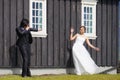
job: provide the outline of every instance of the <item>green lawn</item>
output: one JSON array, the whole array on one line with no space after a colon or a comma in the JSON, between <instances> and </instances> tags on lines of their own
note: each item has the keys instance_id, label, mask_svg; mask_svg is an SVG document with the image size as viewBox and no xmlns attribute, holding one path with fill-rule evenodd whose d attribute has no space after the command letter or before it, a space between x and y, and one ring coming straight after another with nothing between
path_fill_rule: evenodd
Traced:
<instances>
[{"instance_id":1,"label":"green lawn","mask_svg":"<svg viewBox=\"0 0 120 80\"><path fill-rule=\"evenodd\" d=\"M49 75L35 76L22 78L20 75L10 75L0 76L0 80L120 80L120 74L115 75L107 74L97 74L95 75L84 75L80 76L74 75Z\"/></svg>"}]
</instances>

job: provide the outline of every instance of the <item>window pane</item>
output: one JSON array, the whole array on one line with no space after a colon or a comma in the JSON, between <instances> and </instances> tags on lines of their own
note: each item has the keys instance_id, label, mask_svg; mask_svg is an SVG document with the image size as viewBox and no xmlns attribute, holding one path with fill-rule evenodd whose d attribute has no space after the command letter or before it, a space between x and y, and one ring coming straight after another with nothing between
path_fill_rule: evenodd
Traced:
<instances>
[{"instance_id":1,"label":"window pane","mask_svg":"<svg viewBox=\"0 0 120 80\"><path fill-rule=\"evenodd\" d=\"M40 18L40 22L42 25L42 18Z\"/></svg>"},{"instance_id":2,"label":"window pane","mask_svg":"<svg viewBox=\"0 0 120 80\"><path fill-rule=\"evenodd\" d=\"M42 30L42 25L39 25L38 28L40 30Z\"/></svg>"},{"instance_id":3,"label":"window pane","mask_svg":"<svg viewBox=\"0 0 120 80\"><path fill-rule=\"evenodd\" d=\"M92 14L90 14L90 20L92 20Z\"/></svg>"},{"instance_id":4,"label":"window pane","mask_svg":"<svg viewBox=\"0 0 120 80\"><path fill-rule=\"evenodd\" d=\"M38 12L38 16L42 16L42 10L39 10Z\"/></svg>"},{"instance_id":5,"label":"window pane","mask_svg":"<svg viewBox=\"0 0 120 80\"><path fill-rule=\"evenodd\" d=\"M39 3L39 9L42 9L42 3Z\"/></svg>"},{"instance_id":6,"label":"window pane","mask_svg":"<svg viewBox=\"0 0 120 80\"><path fill-rule=\"evenodd\" d=\"M89 28L87 26L87 33L89 33Z\"/></svg>"},{"instance_id":7,"label":"window pane","mask_svg":"<svg viewBox=\"0 0 120 80\"><path fill-rule=\"evenodd\" d=\"M42 25L40 25L41 30L42 29Z\"/></svg>"},{"instance_id":8,"label":"window pane","mask_svg":"<svg viewBox=\"0 0 120 80\"><path fill-rule=\"evenodd\" d=\"M32 16L35 16L35 10L32 10Z\"/></svg>"},{"instance_id":9,"label":"window pane","mask_svg":"<svg viewBox=\"0 0 120 80\"><path fill-rule=\"evenodd\" d=\"M35 24L33 24L32 27L35 28Z\"/></svg>"},{"instance_id":10,"label":"window pane","mask_svg":"<svg viewBox=\"0 0 120 80\"><path fill-rule=\"evenodd\" d=\"M36 23L38 23L38 17L36 17Z\"/></svg>"},{"instance_id":11,"label":"window pane","mask_svg":"<svg viewBox=\"0 0 120 80\"><path fill-rule=\"evenodd\" d=\"M38 29L41 30L42 30L42 25L38 25Z\"/></svg>"},{"instance_id":12,"label":"window pane","mask_svg":"<svg viewBox=\"0 0 120 80\"><path fill-rule=\"evenodd\" d=\"M33 23L35 23L35 17L33 17L32 20Z\"/></svg>"},{"instance_id":13,"label":"window pane","mask_svg":"<svg viewBox=\"0 0 120 80\"><path fill-rule=\"evenodd\" d=\"M39 11L39 16L42 16L42 10Z\"/></svg>"},{"instance_id":14,"label":"window pane","mask_svg":"<svg viewBox=\"0 0 120 80\"><path fill-rule=\"evenodd\" d=\"M84 14L84 18L86 21L86 14Z\"/></svg>"},{"instance_id":15,"label":"window pane","mask_svg":"<svg viewBox=\"0 0 120 80\"><path fill-rule=\"evenodd\" d=\"M38 17L38 24L42 24L42 18L40 17Z\"/></svg>"},{"instance_id":16,"label":"window pane","mask_svg":"<svg viewBox=\"0 0 120 80\"><path fill-rule=\"evenodd\" d=\"M89 14L87 14L87 20L89 20Z\"/></svg>"},{"instance_id":17,"label":"window pane","mask_svg":"<svg viewBox=\"0 0 120 80\"><path fill-rule=\"evenodd\" d=\"M92 26L92 21L90 21L90 26Z\"/></svg>"},{"instance_id":18,"label":"window pane","mask_svg":"<svg viewBox=\"0 0 120 80\"><path fill-rule=\"evenodd\" d=\"M89 21L87 21L87 26L89 26Z\"/></svg>"},{"instance_id":19,"label":"window pane","mask_svg":"<svg viewBox=\"0 0 120 80\"><path fill-rule=\"evenodd\" d=\"M92 13L92 7L90 7L90 13Z\"/></svg>"},{"instance_id":20,"label":"window pane","mask_svg":"<svg viewBox=\"0 0 120 80\"><path fill-rule=\"evenodd\" d=\"M36 25L36 29L38 29L38 25Z\"/></svg>"},{"instance_id":21,"label":"window pane","mask_svg":"<svg viewBox=\"0 0 120 80\"><path fill-rule=\"evenodd\" d=\"M38 9L38 1L36 4L36 9Z\"/></svg>"},{"instance_id":22,"label":"window pane","mask_svg":"<svg viewBox=\"0 0 120 80\"><path fill-rule=\"evenodd\" d=\"M36 10L36 16L38 16L38 10Z\"/></svg>"},{"instance_id":23,"label":"window pane","mask_svg":"<svg viewBox=\"0 0 120 80\"><path fill-rule=\"evenodd\" d=\"M35 2L32 3L32 8L35 9Z\"/></svg>"},{"instance_id":24,"label":"window pane","mask_svg":"<svg viewBox=\"0 0 120 80\"><path fill-rule=\"evenodd\" d=\"M84 7L84 13L86 13L86 7Z\"/></svg>"},{"instance_id":25,"label":"window pane","mask_svg":"<svg viewBox=\"0 0 120 80\"><path fill-rule=\"evenodd\" d=\"M84 21L84 26L87 26L86 21Z\"/></svg>"},{"instance_id":26,"label":"window pane","mask_svg":"<svg viewBox=\"0 0 120 80\"><path fill-rule=\"evenodd\" d=\"M92 33L92 28L90 28L90 33Z\"/></svg>"},{"instance_id":27,"label":"window pane","mask_svg":"<svg viewBox=\"0 0 120 80\"><path fill-rule=\"evenodd\" d=\"M87 7L87 13L89 13L89 7Z\"/></svg>"}]
</instances>

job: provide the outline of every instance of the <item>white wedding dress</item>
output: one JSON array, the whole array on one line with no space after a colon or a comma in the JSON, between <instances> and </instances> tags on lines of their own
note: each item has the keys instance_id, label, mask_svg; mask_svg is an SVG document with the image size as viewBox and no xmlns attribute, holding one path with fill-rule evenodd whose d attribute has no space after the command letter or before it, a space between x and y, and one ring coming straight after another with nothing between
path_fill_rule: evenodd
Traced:
<instances>
[{"instance_id":1,"label":"white wedding dress","mask_svg":"<svg viewBox=\"0 0 120 80\"><path fill-rule=\"evenodd\" d=\"M86 48L85 48L83 44L84 44L85 40L85 38L81 36L79 36L77 37L72 49L73 55L73 60L75 68L75 72L77 75L86 74L92 74L96 73L96 70L98 67L92 59L89 53Z\"/></svg>"}]
</instances>

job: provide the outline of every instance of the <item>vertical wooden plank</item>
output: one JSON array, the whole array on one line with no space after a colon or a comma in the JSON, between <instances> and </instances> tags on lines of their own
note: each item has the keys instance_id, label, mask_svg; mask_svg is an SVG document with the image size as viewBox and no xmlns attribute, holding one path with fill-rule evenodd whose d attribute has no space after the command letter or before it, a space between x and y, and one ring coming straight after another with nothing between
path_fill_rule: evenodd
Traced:
<instances>
[{"instance_id":1,"label":"vertical wooden plank","mask_svg":"<svg viewBox=\"0 0 120 80\"><path fill-rule=\"evenodd\" d=\"M53 52L54 54L53 47L53 43L54 45L53 40L53 34L54 36L53 31L54 27L53 29L54 25L53 23L55 22L53 22L54 16L53 12L54 14L53 10L54 12L53 8L54 10L53 1L55 0L49 0L47 1L48 3L48 8L47 6L48 10L47 8L48 12L47 14L48 16L48 23L47 27L48 31L48 66L53 66L54 64L54 56Z\"/></svg>"},{"instance_id":2,"label":"vertical wooden plank","mask_svg":"<svg viewBox=\"0 0 120 80\"><path fill-rule=\"evenodd\" d=\"M24 15L23 16L24 10L24 1L22 0L17 0L17 26L19 26L22 19L23 19Z\"/></svg>"},{"instance_id":3,"label":"vertical wooden plank","mask_svg":"<svg viewBox=\"0 0 120 80\"><path fill-rule=\"evenodd\" d=\"M119 19L118 21L119 17L118 19L119 15L119 0L117 0L116 3L116 13L117 11L116 16L116 25L117 23L116 30L117 30L116 33L117 37L116 35L116 63L117 61L116 66L118 66L119 62L119 56L118 58L119 54L119 36L118 38L119 34Z\"/></svg>"},{"instance_id":4,"label":"vertical wooden plank","mask_svg":"<svg viewBox=\"0 0 120 80\"><path fill-rule=\"evenodd\" d=\"M4 41L4 66L9 66L9 53L10 39L10 16L9 18L10 14L10 0L4 0L4 16L3 14L4 18L3 16L4 20L3 19L4 23L4 31L3 29L4 33L4 39L3 37Z\"/></svg>"},{"instance_id":5,"label":"vertical wooden plank","mask_svg":"<svg viewBox=\"0 0 120 80\"><path fill-rule=\"evenodd\" d=\"M79 28L81 25L81 0L77 0L77 5L76 3L77 7L77 12L76 17L77 15L76 19L77 17L77 24L76 22L77 26L77 32L79 32Z\"/></svg>"},{"instance_id":6,"label":"vertical wooden plank","mask_svg":"<svg viewBox=\"0 0 120 80\"><path fill-rule=\"evenodd\" d=\"M107 9L108 7L107 14L107 21L108 19L107 24L108 24L107 31L107 66L110 66L111 65L111 61L112 53L111 54L112 46L111 48L112 44L111 46L112 40L112 35L111 37L112 33L111 35L112 29L112 12L113 14L112 9L112 0L108 0L108 2Z\"/></svg>"},{"instance_id":7,"label":"vertical wooden plank","mask_svg":"<svg viewBox=\"0 0 120 80\"><path fill-rule=\"evenodd\" d=\"M60 34L59 32L60 36L60 66L64 66L65 62L64 64L64 58L65 60L64 55L64 48L65 50L64 45L65 47L64 43L65 35L64 36L65 30L64 32L65 26L65 11L64 0L60 0Z\"/></svg>"},{"instance_id":8,"label":"vertical wooden plank","mask_svg":"<svg viewBox=\"0 0 120 80\"><path fill-rule=\"evenodd\" d=\"M59 1L58 0L54 0L54 66L57 66L55 67L59 66L59 62L60 58L59 53Z\"/></svg>"},{"instance_id":9,"label":"vertical wooden plank","mask_svg":"<svg viewBox=\"0 0 120 80\"><path fill-rule=\"evenodd\" d=\"M36 64L39 68L42 64L42 52L41 41L42 43L41 38L37 38L37 42L36 47L37 45L37 49L36 53L37 51L36 58L37 59L36 62L38 64Z\"/></svg>"},{"instance_id":10,"label":"vertical wooden plank","mask_svg":"<svg viewBox=\"0 0 120 80\"><path fill-rule=\"evenodd\" d=\"M23 0L16 0L17 8L16 6L17 12L17 16L15 17L17 17L16 21L17 25L17 27L20 26L20 23L23 17L23 9L24 11L23 6ZM21 57L21 53L19 52L19 48L17 51L18 62L17 60L18 64L16 65L21 66L22 61Z\"/></svg>"},{"instance_id":11,"label":"vertical wooden plank","mask_svg":"<svg viewBox=\"0 0 120 80\"><path fill-rule=\"evenodd\" d=\"M31 46L31 67L35 67L35 66L37 62L36 63L37 58L36 60L37 47L37 38L33 38L33 42Z\"/></svg>"},{"instance_id":12,"label":"vertical wooden plank","mask_svg":"<svg viewBox=\"0 0 120 80\"><path fill-rule=\"evenodd\" d=\"M101 66L102 62L101 63L102 59L102 54L101 56L102 49L101 45L102 43L101 42L102 38L101 40L102 36L101 33L102 35L102 30L101 32L102 28L102 16L101 18L102 14L101 15L102 11L101 0L99 0L98 4L97 2L96 16L96 21L97 19L96 24L96 33L98 37L97 38L97 47L101 48L100 49L100 52L97 53L97 65Z\"/></svg>"},{"instance_id":13,"label":"vertical wooden plank","mask_svg":"<svg viewBox=\"0 0 120 80\"><path fill-rule=\"evenodd\" d=\"M24 2L23 9L24 7L24 11L23 14L24 18L29 19L29 1L31 0L26 0L22 1Z\"/></svg>"},{"instance_id":14,"label":"vertical wooden plank","mask_svg":"<svg viewBox=\"0 0 120 80\"><path fill-rule=\"evenodd\" d=\"M3 53L4 55L3 50L3 40L4 42L3 37L3 27L4 29L3 24L3 13L4 15L3 10L4 10L3 7L3 1L5 0L0 0L0 38L1 36L0 41L0 50L1 48L0 53L0 65L2 68L3 64Z\"/></svg>"},{"instance_id":15,"label":"vertical wooden plank","mask_svg":"<svg viewBox=\"0 0 120 80\"><path fill-rule=\"evenodd\" d=\"M87 43L85 43L85 46L91 56L92 57L93 57L92 52L92 48L87 45ZM92 40L90 39L89 39L91 44L92 44Z\"/></svg>"},{"instance_id":16,"label":"vertical wooden plank","mask_svg":"<svg viewBox=\"0 0 120 80\"><path fill-rule=\"evenodd\" d=\"M76 8L77 10L76 5L77 0L71 0L71 4L70 9L71 7L71 13L70 11L71 15L71 19L70 17L71 22L69 23L71 23L71 27L73 27L75 31L74 33L76 34L77 32L78 34L77 29L77 20L76 16L77 18L76 11L77 13ZM74 42L75 41L72 41L71 44L71 50ZM71 63L71 67L72 66L75 64ZM71 56L71 61L73 61L72 57ZM79 31L79 30L78 29L78 31Z\"/></svg>"},{"instance_id":17,"label":"vertical wooden plank","mask_svg":"<svg viewBox=\"0 0 120 80\"><path fill-rule=\"evenodd\" d=\"M97 57L96 59L97 53L96 55L97 52L93 49L91 50L92 58L95 62L96 64L97 62ZM96 40L92 40L92 45L96 46Z\"/></svg>"},{"instance_id":18,"label":"vertical wooden plank","mask_svg":"<svg viewBox=\"0 0 120 80\"><path fill-rule=\"evenodd\" d=\"M47 45L47 38L42 38L42 66L45 66L43 67L47 66L48 62L48 57L47 50L48 52Z\"/></svg>"},{"instance_id":19,"label":"vertical wooden plank","mask_svg":"<svg viewBox=\"0 0 120 80\"><path fill-rule=\"evenodd\" d=\"M113 0L112 4L113 2L113 9L112 7L113 10L112 11L114 16L112 17L113 22L112 23L112 64L114 67L117 63L117 58L118 60L117 56L118 52L117 54L117 26L118 28L117 21L118 19L117 14L118 10L117 12L117 1ZM116 15L114 15L114 14L115 14Z\"/></svg>"},{"instance_id":20,"label":"vertical wooden plank","mask_svg":"<svg viewBox=\"0 0 120 80\"><path fill-rule=\"evenodd\" d=\"M71 0L71 27L72 25L77 33L77 29L76 22L77 24L76 17L76 11L77 13L76 8L76 0ZM78 29L78 31L79 31L79 30Z\"/></svg>"},{"instance_id":21,"label":"vertical wooden plank","mask_svg":"<svg viewBox=\"0 0 120 80\"><path fill-rule=\"evenodd\" d=\"M16 15L17 17L16 12L16 0L11 0L10 5L11 3L10 12L10 65L14 67L15 66L17 66L17 59L16 46L16 30L15 32L16 24Z\"/></svg>"},{"instance_id":22,"label":"vertical wooden plank","mask_svg":"<svg viewBox=\"0 0 120 80\"><path fill-rule=\"evenodd\" d=\"M88 45L85 41L84 45L85 43L85 47L88 51L91 57L92 59L93 57L92 52L92 48L88 46ZM89 39L91 44L92 44L92 40L90 39Z\"/></svg>"},{"instance_id":23,"label":"vertical wooden plank","mask_svg":"<svg viewBox=\"0 0 120 80\"><path fill-rule=\"evenodd\" d=\"M102 3L102 65L105 66L106 64L106 56L107 58L106 53L106 47L107 47L106 43L106 39L107 35L106 36L107 23L106 25L107 21L106 16L107 18L106 9L107 11L106 6L106 0L103 0Z\"/></svg>"},{"instance_id":24,"label":"vertical wooden plank","mask_svg":"<svg viewBox=\"0 0 120 80\"><path fill-rule=\"evenodd\" d=\"M117 20L119 21L118 24L119 24L118 31L118 60L120 60L120 1L118 0L118 8L119 6L118 11L119 11L118 14L119 19Z\"/></svg>"},{"instance_id":25,"label":"vertical wooden plank","mask_svg":"<svg viewBox=\"0 0 120 80\"><path fill-rule=\"evenodd\" d=\"M70 37L70 25L71 27L70 22L71 22L70 19L70 14L71 16L70 9L70 0L66 0L65 5L65 12L66 10L65 15L65 27L66 25L65 32L66 32L65 37L65 58L66 60L65 61L66 67L70 67L71 66L71 62L73 61L71 61L72 53L72 49L71 49L69 37Z\"/></svg>"}]
</instances>

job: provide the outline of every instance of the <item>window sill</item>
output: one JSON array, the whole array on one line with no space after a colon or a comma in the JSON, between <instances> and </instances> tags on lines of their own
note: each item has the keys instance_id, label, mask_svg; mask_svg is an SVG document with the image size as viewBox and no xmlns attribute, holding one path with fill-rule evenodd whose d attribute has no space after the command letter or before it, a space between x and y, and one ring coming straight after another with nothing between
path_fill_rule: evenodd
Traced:
<instances>
[{"instance_id":1,"label":"window sill","mask_svg":"<svg viewBox=\"0 0 120 80\"><path fill-rule=\"evenodd\" d=\"M97 36L86 36L90 39L94 39L93 40L97 38Z\"/></svg>"},{"instance_id":2,"label":"window sill","mask_svg":"<svg viewBox=\"0 0 120 80\"><path fill-rule=\"evenodd\" d=\"M43 32L32 32L31 30L32 37L41 37L46 38L47 37L47 33Z\"/></svg>"}]
</instances>

